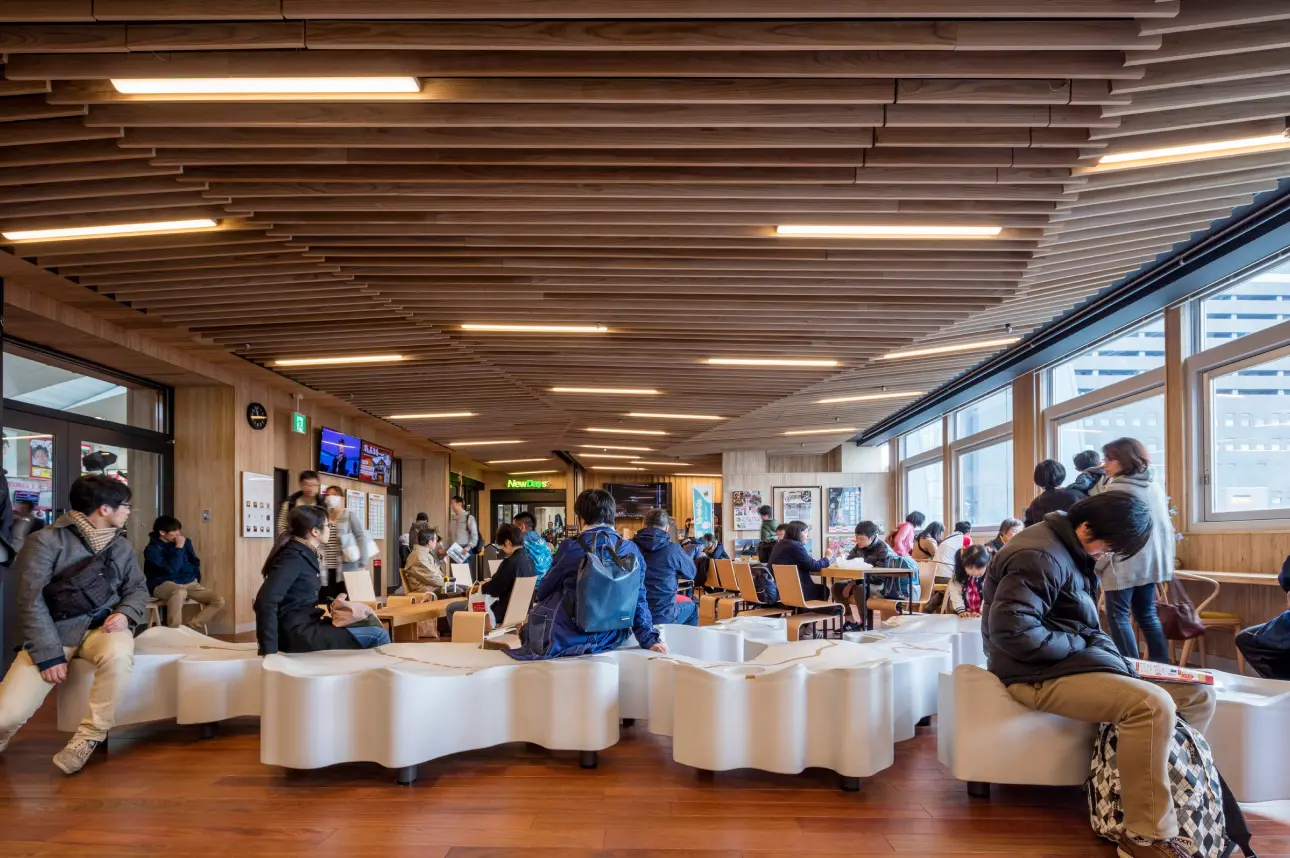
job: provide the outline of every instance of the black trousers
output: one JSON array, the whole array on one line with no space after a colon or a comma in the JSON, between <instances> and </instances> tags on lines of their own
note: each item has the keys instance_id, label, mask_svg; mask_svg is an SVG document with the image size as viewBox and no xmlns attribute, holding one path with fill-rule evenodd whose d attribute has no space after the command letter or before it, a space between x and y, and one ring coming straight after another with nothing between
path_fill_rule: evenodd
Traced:
<instances>
[{"instance_id":1,"label":"black trousers","mask_svg":"<svg viewBox=\"0 0 1290 858\"><path fill-rule=\"evenodd\" d=\"M1271 646L1265 643L1257 636L1257 632L1262 629L1262 625L1245 629L1236 636L1236 645L1245 657L1251 668L1261 677L1280 680L1290 680L1290 651Z\"/></svg>"}]
</instances>

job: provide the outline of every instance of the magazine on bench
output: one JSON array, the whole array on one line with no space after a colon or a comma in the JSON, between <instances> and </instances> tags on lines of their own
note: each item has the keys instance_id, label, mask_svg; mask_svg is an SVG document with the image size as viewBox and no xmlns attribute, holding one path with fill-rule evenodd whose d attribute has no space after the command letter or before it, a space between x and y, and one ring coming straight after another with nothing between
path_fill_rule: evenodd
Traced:
<instances>
[{"instance_id":1,"label":"magazine on bench","mask_svg":"<svg viewBox=\"0 0 1290 858\"><path fill-rule=\"evenodd\" d=\"M1125 661L1144 679L1161 682L1169 682L1189 684L1214 685L1214 678L1212 672L1205 670L1200 670L1188 667L1180 667L1137 659L1126 658Z\"/></svg>"}]
</instances>

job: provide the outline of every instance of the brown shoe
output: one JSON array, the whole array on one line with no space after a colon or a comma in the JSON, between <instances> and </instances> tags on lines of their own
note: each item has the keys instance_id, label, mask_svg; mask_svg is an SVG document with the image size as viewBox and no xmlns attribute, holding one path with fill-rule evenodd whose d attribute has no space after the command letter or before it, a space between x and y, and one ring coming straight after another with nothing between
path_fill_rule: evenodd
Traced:
<instances>
[{"instance_id":1,"label":"brown shoe","mask_svg":"<svg viewBox=\"0 0 1290 858\"><path fill-rule=\"evenodd\" d=\"M1118 858L1191 858L1196 853L1191 841L1181 838L1166 840L1145 841L1131 836L1127 833L1122 834L1117 849Z\"/></svg>"}]
</instances>

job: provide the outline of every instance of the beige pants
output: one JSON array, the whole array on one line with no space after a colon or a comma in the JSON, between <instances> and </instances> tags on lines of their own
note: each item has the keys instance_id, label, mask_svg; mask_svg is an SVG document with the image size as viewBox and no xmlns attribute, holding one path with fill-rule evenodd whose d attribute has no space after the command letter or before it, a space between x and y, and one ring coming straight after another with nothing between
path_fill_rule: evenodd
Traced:
<instances>
[{"instance_id":1,"label":"beige pants","mask_svg":"<svg viewBox=\"0 0 1290 858\"><path fill-rule=\"evenodd\" d=\"M89 695L90 711L75 731L74 739L103 740L114 723L116 707L126 687L134 659L134 638L129 630L109 633L100 628L89 631L78 647L63 647L69 664L76 657L94 664L95 672ZM11 735L24 725L39 708L54 686L44 680L25 649L18 655L0 684L0 735Z\"/></svg>"},{"instance_id":2,"label":"beige pants","mask_svg":"<svg viewBox=\"0 0 1290 858\"><path fill-rule=\"evenodd\" d=\"M202 606L201 610L187 625L196 628L205 626L225 607L225 600L213 591L196 582L181 585L170 582L162 582L153 593L154 598L167 602L167 625L173 629L181 625L184 605L188 598Z\"/></svg>"},{"instance_id":3,"label":"beige pants","mask_svg":"<svg viewBox=\"0 0 1290 858\"><path fill-rule=\"evenodd\" d=\"M1092 723L1111 722L1118 726L1117 754L1125 828L1133 834L1152 839L1168 839L1179 835L1168 775L1168 751L1173 737L1176 713L1202 734L1207 730L1215 710L1215 693L1211 687L1176 683L1156 684L1117 674L1101 672L1069 676L1037 684L1009 685L1008 692L1026 707Z\"/></svg>"}]
</instances>

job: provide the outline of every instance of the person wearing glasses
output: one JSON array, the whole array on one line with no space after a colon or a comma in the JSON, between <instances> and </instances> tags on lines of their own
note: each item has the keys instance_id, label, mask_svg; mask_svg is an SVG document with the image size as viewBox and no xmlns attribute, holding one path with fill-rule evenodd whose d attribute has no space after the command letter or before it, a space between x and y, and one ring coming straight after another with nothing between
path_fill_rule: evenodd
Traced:
<instances>
[{"instance_id":1,"label":"person wearing glasses","mask_svg":"<svg viewBox=\"0 0 1290 858\"><path fill-rule=\"evenodd\" d=\"M29 535L9 574L18 582L18 603L25 644L0 685L0 754L15 734L37 710L52 689L68 678L68 661L79 657L93 665L94 675L89 694L90 709L67 745L53 759L54 765L69 776L81 770L114 724L114 715L128 684L134 657L133 628L145 620L149 591L133 547L123 532L131 511L131 491L126 484L101 474L78 477L70 491L70 511L45 528Z\"/></svg>"}]
</instances>

